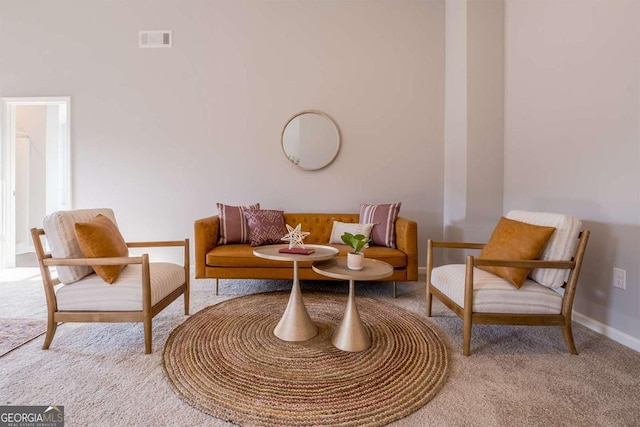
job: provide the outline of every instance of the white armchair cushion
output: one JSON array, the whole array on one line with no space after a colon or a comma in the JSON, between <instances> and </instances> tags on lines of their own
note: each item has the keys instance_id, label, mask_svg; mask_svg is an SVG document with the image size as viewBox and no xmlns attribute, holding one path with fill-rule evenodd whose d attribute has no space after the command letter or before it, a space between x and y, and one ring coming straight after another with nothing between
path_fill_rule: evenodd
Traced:
<instances>
[{"instance_id":1,"label":"white armchair cushion","mask_svg":"<svg viewBox=\"0 0 640 427\"><path fill-rule=\"evenodd\" d=\"M58 310L63 311L139 311L143 309L142 294L142 264L132 264L125 267L122 271L117 281L113 284L109 284L95 274L91 274L76 282L64 285L57 289L56 294ZM153 306L185 282L185 271L183 266L171 263L150 263L151 301Z\"/></svg>"},{"instance_id":2,"label":"white armchair cushion","mask_svg":"<svg viewBox=\"0 0 640 427\"><path fill-rule=\"evenodd\" d=\"M582 227L581 221L574 217L562 214L524 211L518 210L513 210L508 213L506 217L510 219L536 225L545 226L551 226L556 228L546 246L540 259L545 260L571 260L572 256L575 252L578 241L578 237ZM554 289L561 287L564 283L567 274L567 270L559 269L533 269L528 276L535 281L547 287Z\"/></svg>"},{"instance_id":3,"label":"white armchair cushion","mask_svg":"<svg viewBox=\"0 0 640 427\"><path fill-rule=\"evenodd\" d=\"M473 312L494 313L543 314L557 314L561 313L562 296L554 290L541 285L527 278L520 289L516 288L508 281L489 272L474 268ZM433 268L431 276L431 284L461 307L464 307L465 264L451 264Z\"/></svg>"},{"instance_id":4,"label":"white armchair cushion","mask_svg":"<svg viewBox=\"0 0 640 427\"><path fill-rule=\"evenodd\" d=\"M76 237L75 230L75 223L80 222L87 222L95 218L99 213L111 219L116 224L115 216L112 209L104 208L98 209L87 209L68 211L58 211L46 216L43 220L43 227L50 250L51 254L53 258L82 258L84 257ZM56 268L58 277L62 283L69 284L74 282L94 272L90 266L58 266Z\"/></svg>"}]
</instances>

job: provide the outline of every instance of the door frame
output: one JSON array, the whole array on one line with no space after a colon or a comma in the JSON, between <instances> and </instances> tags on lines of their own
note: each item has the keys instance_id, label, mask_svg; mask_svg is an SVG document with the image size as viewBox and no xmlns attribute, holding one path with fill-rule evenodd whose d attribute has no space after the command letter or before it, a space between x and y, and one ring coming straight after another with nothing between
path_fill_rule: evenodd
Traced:
<instances>
[{"instance_id":1,"label":"door frame","mask_svg":"<svg viewBox=\"0 0 640 427\"><path fill-rule=\"evenodd\" d=\"M59 209L71 209L71 113L71 99L67 96L60 97L4 97L0 99L0 106L2 114L2 132L0 136L1 171L0 178L2 183L0 187L0 211L2 218L0 225L0 268L8 268L15 267L15 210L16 166L15 160L16 154L16 107L21 106L39 106L58 105L66 108L67 117L66 128L59 143L58 160L61 173L59 194L60 198Z\"/></svg>"}]
</instances>

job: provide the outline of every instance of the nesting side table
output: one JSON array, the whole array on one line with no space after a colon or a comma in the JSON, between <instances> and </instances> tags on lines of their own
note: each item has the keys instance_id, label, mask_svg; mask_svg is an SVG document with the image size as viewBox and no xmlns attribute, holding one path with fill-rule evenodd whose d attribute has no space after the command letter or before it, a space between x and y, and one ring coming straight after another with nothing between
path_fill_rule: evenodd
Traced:
<instances>
[{"instance_id":1,"label":"nesting side table","mask_svg":"<svg viewBox=\"0 0 640 427\"><path fill-rule=\"evenodd\" d=\"M312 338L318 333L318 329L309 316L303 301L298 276L298 261L311 261L326 260L334 257L338 254L339 250L330 246L316 245L305 245L306 248L315 250L312 254L304 255L278 252L281 248L289 246L281 244L278 245L269 245L256 247L253 251L254 255L262 258L280 261L293 261L293 279L292 288L288 304L284 313L274 330L274 334L279 338L285 341L304 341Z\"/></svg>"},{"instance_id":2,"label":"nesting side table","mask_svg":"<svg viewBox=\"0 0 640 427\"><path fill-rule=\"evenodd\" d=\"M371 345L371 340L361 320L355 301L355 280L363 281L380 279L393 275L393 267L389 264L378 260L365 258L363 270L348 270L346 256L322 261L315 261L312 267L314 271L325 276L338 279L349 280L349 292L346 309L340 325L333 335L332 342L334 346L344 351L355 352L367 350Z\"/></svg>"}]
</instances>

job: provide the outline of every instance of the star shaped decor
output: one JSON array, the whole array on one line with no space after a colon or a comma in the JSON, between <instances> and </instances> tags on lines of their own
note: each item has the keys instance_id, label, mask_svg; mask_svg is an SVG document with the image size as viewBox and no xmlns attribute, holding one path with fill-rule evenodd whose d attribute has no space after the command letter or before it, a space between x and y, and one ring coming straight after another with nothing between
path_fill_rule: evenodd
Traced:
<instances>
[{"instance_id":1,"label":"star shaped decor","mask_svg":"<svg viewBox=\"0 0 640 427\"><path fill-rule=\"evenodd\" d=\"M285 236L280 239L289 242L289 249L291 249L298 245L304 249L305 247L303 243L303 239L308 236L310 232L301 231L301 224L299 224L294 228L287 224L286 225L288 232Z\"/></svg>"}]
</instances>

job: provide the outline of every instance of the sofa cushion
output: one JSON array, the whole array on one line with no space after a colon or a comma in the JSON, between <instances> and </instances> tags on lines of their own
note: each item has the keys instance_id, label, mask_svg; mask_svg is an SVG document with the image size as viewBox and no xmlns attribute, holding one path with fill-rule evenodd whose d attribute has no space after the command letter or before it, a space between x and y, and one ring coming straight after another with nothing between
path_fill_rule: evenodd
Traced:
<instances>
[{"instance_id":1,"label":"sofa cushion","mask_svg":"<svg viewBox=\"0 0 640 427\"><path fill-rule=\"evenodd\" d=\"M244 210L257 210L261 208L259 203L247 206L234 206L217 203L218 215L220 220L219 237L217 244L242 243L249 243L249 230L247 220L244 215Z\"/></svg>"},{"instance_id":2,"label":"sofa cushion","mask_svg":"<svg viewBox=\"0 0 640 427\"><path fill-rule=\"evenodd\" d=\"M408 262L406 253L398 249L379 246L369 246L369 248L363 249L364 256L382 261L387 262L395 268L402 268L407 267ZM351 250L349 246L343 245L344 249L344 257L346 253Z\"/></svg>"},{"instance_id":3,"label":"sofa cushion","mask_svg":"<svg viewBox=\"0 0 640 427\"><path fill-rule=\"evenodd\" d=\"M480 253L477 259L522 260L531 260L538 259L555 228L553 227L539 226L509 219L502 217L496 226L489 240ZM508 280L517 288L521 286L531 269L527 268L492 266L480 266L479 269L487 271Z\"/></svg>"},{"instance_id":4,"label":"sofa cushion","mask_svg":"<svg viewBox=\"0 0 640 427\"><path fill-rule=\"evenodd\" d=\"M264 267L284 267L291 266L292 262L282 261L276 261L258 257L253 254L253 247L247 244L229 244L231 245L217 246L206 254L206 266L223 267L257 268Z\"/></svg>"},{"instance_id":5,"label":"sofa cushion","mask_svg":"<svg viewBox=\"0 0 640 427\"><path fill-rule=\"evenodd\" d=\"M217 246L206 254L206 265L212 267L260 268L261 267L292 267L291 261L276 261L257 257L253 255L253 248L246 244L232 244L228 245ZM407 266L407 257L405 253L397 249L382 247L372 246L362 251L365 255L388 263L395 268L403 268ZM350 249L346 244L338 245L330 244L330 246L337 248L339 252L338 256L346 256ZM311 268L312 262L302 261L298 263L301 268Z\"/></svg>"},{"instance_id":6,"label":"sofa cushion","mask_svg":"<svg viewBox=\"0 0 640 427\"><path fill-rule=\"evenodd\" d=\"M282 238L287 232L284 220L283 211L277 210L246 210L244 213L248 223L250 234L250 242L251 246L256 246L282 243Z\"/></svg>"},{"instance_id":7,"label":"sofa cushion","mask_svg":"<svg viewBox=\"0 0 640 427\"><path fill-rule=\"evenodd\" d=\"M83 255L87 258L114 257L124 257L128 256L128 247L117 227L110 219L101 214L88 222L79 222L75 224L75 232ZM93 269L105 282L112 284L116 281L121 271L125 265L93 265Z\"/></svg>"},{"instance_id":8,"label":"sofa cushion","mask_svg":"<svg viewBox=\"0 0 640 427\"><path fill-rule=\"evenodd\" d=\"M43 220L43 227L50 250L51 254L53 258L83 258L84 256L80 248L75 232L75 222L86 222L94 218L100 213L110 219L117 224L113 210L106 208L98 208L96 209L83 209L67 211L56 211L46 216ZM65 284L72 283L92 273L93 269L89 266L58 266L56 269L59 280Z\"/></svg>"},{"instance_id":9,"label":"sofa cushion","mask_svg":"<svg viewBox=\"0 0 640 427\"><path fill-rule=\"evenodd\" d=\"M540 257L543 260L571 260L575 251L582 226L581 221L574 217L562 214L538 212L533 212L517 210L512 210L507 214L507 218L532 224L544 226L551 226L556 228ZM537 282L552 289L556 289L562 286L568 273L568 270L558 269L533 269L530 273L530 277Z\"/></svg>"},{"instance_id":10,"label":"sofa cushion","mask_svg":"<svg viewBox=\"0 0 640 427\"><path fill-rule=\"evenodd\" d=\"M516 288L508 281L489 272L474 268L473 312L492 313L545 314L557 314L561 313L562 297L558 292L541 285L530 279L526 279L520 288ZM465 272L466 266L462 264L450 264L432 269L431 284L460 306L464 308Z\"/></svg>"},{"instance_id":11,"label":"sofa cushion","mask_svg":"<svg viewBox=\"0 0 640 427\"><path fill-rule=\"evenodd\" d=\"M126 266L120 274L119 280L115 284L110 285L96 275L90 275L75 283L63 286L56 291L58 310L67 311L142 311L142 264L132 264ZM153 306L185 282L185 271L183 266L171 263L150 263L151 302Z\"/></svg>"},{"instance_id":12,"label":"sofa cushion","mask_svg":"<svg viewBox=\"0 0 640 427\"><path fill-rule=\"evenodd\" d=\"M361 204L359 222L362 224L372 223L376 225L372 228L371 238L371 243L374 245L384 246L392 248L396 248L395 237L395 222L399 214L401 203L397 202L398 203L373 205Z\"/></svg>"}]
</instances>

